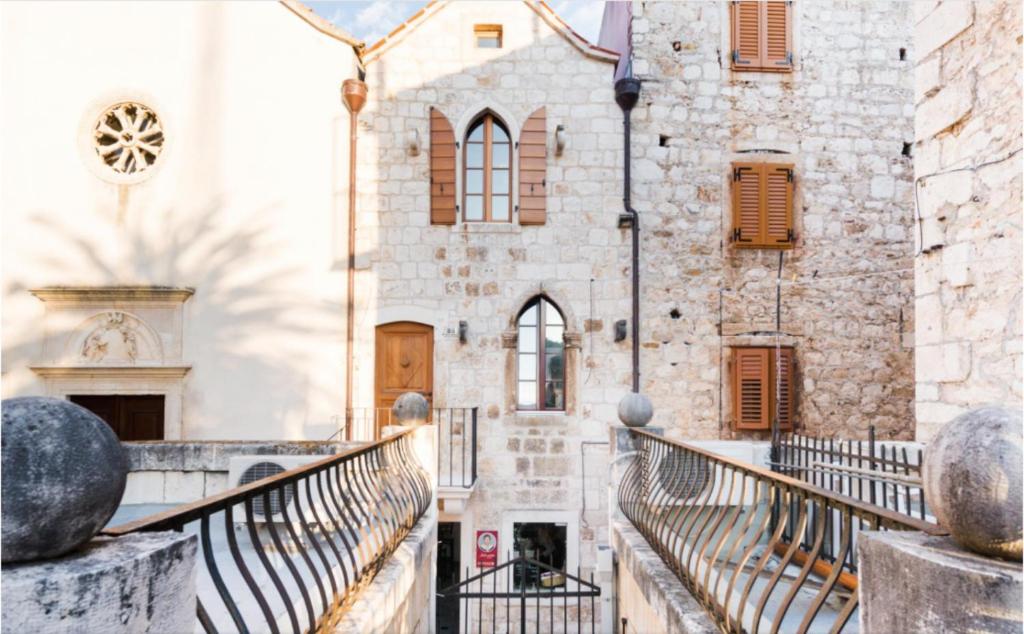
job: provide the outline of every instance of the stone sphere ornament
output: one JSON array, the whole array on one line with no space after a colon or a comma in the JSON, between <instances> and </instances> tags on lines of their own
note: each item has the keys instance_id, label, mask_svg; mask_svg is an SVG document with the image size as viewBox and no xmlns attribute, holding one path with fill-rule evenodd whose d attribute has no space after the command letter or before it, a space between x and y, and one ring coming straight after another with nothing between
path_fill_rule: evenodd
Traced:
<instances>
[{"instance_id":1,"label":"stone sphere ornament","mask_svg":"<svg viewBox=\"0 0 1024 634\"><path fill-rule=\"evenodd\" d=\"M427 400L422 394L415 392L407 392L398 397L393 406L392 410L395 421L395 424L404 426L419 425L425 424L429 415L430 406Z\"/></svg>"},{"instance_id":2,"label":"stone sphere ornament","mask_svg":"<svg viewBox=\"0 0 1024 634\"><path fill-rule=\"evenodd\" d=\"M629 392L620 401L618 405L618 417L623 424L628 427L642 427L647 425L653 417L653 407L649 398L642 394L635 392Z\"/></svg>"},{"instance_id":3,"label":"stone sphere ornament","mask_svg":"<svg viewBox=\"0 0 1024 634\"><path fill-rule=\"evenodd\" d=\"M999 407L983 407L961 415L944 426L927 446L923 457L923 478L926 501L939 522L961 546L980 554L1018 561L1022 560L1022 444L1024 440L1021 412Z\"/></svg>"},{"instance_id":4,"label":"stone sphere ornament","mask_svg":"<svg viewBox=\"0 0 1024 634\"><path fill-rule=\"evenodd\" d=\"M88 410L65 400L41 397L21 397L2 401L2 458L2 516L2 563L58 557L86 543L104 527L116 511L126 486L128 462L119 440L106 422Z\"/></svg>"}]
</instances>

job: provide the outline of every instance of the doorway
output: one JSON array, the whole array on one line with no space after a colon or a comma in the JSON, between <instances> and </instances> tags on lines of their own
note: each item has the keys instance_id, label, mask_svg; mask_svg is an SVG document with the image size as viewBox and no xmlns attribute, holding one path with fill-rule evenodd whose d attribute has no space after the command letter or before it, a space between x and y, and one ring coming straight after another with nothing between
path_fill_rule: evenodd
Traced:
<instances>
[{"instance_id":1,"label":"doorway","mask_svg":"<svg viewBox=\"0 0 1024 634\"><path fill-rule=\"evenodd\" d=\"M436 585L438 589L452 586L460 582L460 542L461 522L438 522L437 562ZM439 634L457 634L460 630L460 608L458 596L438 596L436 604L436 626L435 631Z\"/></svg>"},{"instance_id":2,"label":"doorway","mask_svg":"<svg viewBox=\"0 0 1024 634\"><path fill-rule=\"evenodd\" d=\"M101 418L110 426L121 441L164 440L164 417L165 399L164 395L69 395L68 400L89 410Z\"/></svg>"},{"instance_id":3,"label":"doorway","mask_svg":"<svg viewBox=\"0 0 1024 634\"><path fill-rule=\"evenodd\" d=\"M432 406L433 352L434 327L414 322L396 322L377 326L376 332L375 381L375 406L378 412L389 410L400 395L409 391L421 393ZM382 416L378 418L376 434L379 439Z\"/></svg>"}]
</instances>

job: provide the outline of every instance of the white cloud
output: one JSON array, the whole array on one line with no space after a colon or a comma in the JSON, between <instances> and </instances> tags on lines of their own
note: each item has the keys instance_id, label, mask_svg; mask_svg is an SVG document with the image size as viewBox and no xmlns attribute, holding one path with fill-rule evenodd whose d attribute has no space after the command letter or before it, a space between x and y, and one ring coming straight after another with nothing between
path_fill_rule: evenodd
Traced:
<instances>
[{"instance_id":1,"label":"white cloud","mask_svg":"<svg viewBox=\"0 0 1024 634\"><path fill-rule=\"evenodd\" d=\"M578 33L593 43L597 43L604 9L604 0L561 0L551 5L556 13L564 20Z\"/></svg>"},{"instance_id":2,"label":"white cloud","mask_svg":"<svg viewBox=\"0 0 1024 634\"><path fill-rule=\"evenodd\" d=\"M356 13L354 30L359 33L369 43L377 41L417 11L425 3L399 0L378 0L368 4Z\"/></svg>"}]
</instances>

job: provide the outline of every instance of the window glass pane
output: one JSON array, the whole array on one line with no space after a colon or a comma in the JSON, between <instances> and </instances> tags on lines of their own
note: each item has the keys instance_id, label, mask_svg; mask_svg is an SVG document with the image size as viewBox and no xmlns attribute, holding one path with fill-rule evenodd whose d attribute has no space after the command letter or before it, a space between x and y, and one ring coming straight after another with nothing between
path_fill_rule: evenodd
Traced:
<instances>
[{"instance_id":1,"label":"window glass pane","mask_svg":"<svg viewBox=\"0 0 1024 634\"><path fill-rule=\"evenodd\" d=\"M501 48L500 36L496 33L477 33L477 48Z\"/></svg>"},{"instance_id":2,"label":"window glass pane","mask_svg":"<svg viewBox=\"0 0 1024 634\"><path fill-rule=\"evenodd\" d=\"M492 144L492 167L501 168L507 168L509 165L509 149L510 147L508 143L498 143L496 142Z\"/></svg>"},{"instance_id":3,"label":"window glass pane","mask_svg":"<svg viewBox=\"0 0 1024 634\"><path fill-rule=\"evenodd\" d=\"M518 348L520 352L531 353L537 352L537 328L534 326L520 326L518 334Z\"/></svg>"},{"instance_id":4,"label":"window glass pane","mask_svg":"<svg viewBox=\"0 0 1024 634\"><path fill-rule=\"evenodd\" d=\"M520 354L518 360L518 379L521 381L535 381L537 377L537 362L536 355L532 354Z\"/></svg>"},{"instance_id":5,"label":"window glass pane","mask_svg":"<svg viewBox=\"0 0 1024 634\"><path fill-rule=\"evenodd\" d=\"M479 169L468 169L467 171L466 190L468 194L483 194L483 170Z\"/></svg>"},{"instance_id":6,"label":"window glass pane","mask_svg":"<svg viewBox=\"0 0 1024 634\"><path fill-rule=\"evenodd\" d=\"M492 134L492 141L495 143L509 143L509 138L503 127L496 123L493 123ZM506 149L507 152L507 146Z\"/></svg>"},{"instance_id":7,"label":"window glass pane","mask_svg":"<svg viewBox=\"0 0 1024 634\"><path fill-rule=\"evenodd\" d=\"M468 141L477 141L482 143L484 139L484 132L483 123L484 122L480 121L472 128L468 136Z\"/></svg>"},{"instance_id":8,"label":"window glass pane","mask_svg":"<svg viewBox=\"0 0 1024 634\"><path fill-rule=\"evenodd\" d=\"M537 406L537 384L534 382L518 382L518 406L521 408L533 408Z\"/></svg>"},{"instance_id":9,"label":"window glass pane","mask_svg":"<svg viewBox=\"0 0 1024 634\"><path fill-rule=\"evenodd\" d=\"M546 326L545 331L545 338L546 340L545 347L548 352L555 352L561 350L563 346L563 328L560 326Z\"/></svg>"},{"instance_id":10,"label":"window glass pane","mask_svg":"<svg viewBox=\"0 0 1024 634\"><path fill-rule=\"evenodd\" d=\"M508 196L492 196L491 200L492 216L494 220L507 220L508 216L509 198Z\"/></svg>"},{"instance_id":11,"label":"window glass pane","mask_svg":"<svg viewBox=\"0 0 1024 634\"><path fill-rule=\"evenodd\" d=\"M509 219L509 197L505 196L494 196L490 198L490 219L500 222L505 221Z\"/></svg>"},{"instance_id":12,"label":"window glass pane","mask_svg":"<svg viewBox=\"0 0 1024 634\"><path fill-rule=\"evenodd\" d=\"M467 146L467 153L466 157L467 167L483 168L483 144L477 143L469 143Z\"/></svg>"},{"instance_id":13,"label":"window glass pane","mask_svg":"<svg viewBox=\"0 0 1024 634\"><path fill-rule=\"evenodd\" d=\"M547 325L552 325L563 326L563 320L556 307L549 302L544 301L545 305L545 320Z\"/></svg>"},{"instance_id":14,"label":"window glass pane","mask_svg":"<svg viewBox=\"0 0 1024 634\"><path fill-rule=\"evenodd\" d=\"M509 170L504 170L496 169L492 171L492 193L497 194L508 194L509 176Z\"/></svg>"},{"instance_id":15,"label":"window glass pane","mask_svg":"<svg viewBox=\"0 0 1024 634\"><path fill-rule=\"evenodd\" d=\"M466 205L465 216L467 220L483 220L483 196L477 195L466 195Z\"/></svg>"},{"instance_id":16,"label":"window glass pane","mask_svg":"<svg viewBox=\"0 0 1024 634\"><path fill-rule=\"evenodd\" d=\"M538 305L535 304L529 307L520 317L519 322L522 325L537 325L537 319Z\"/></svg>"},{"instance_id":17,"label":"window glass pane","mask_svg":"<svg viewBox=\"0 0 1024 634\"><path fill-rule=\"evenodd\" d=\"M564 356L560 353L554 354L547 354L545 358L545 379L549 381L560 381L564 379Z\"/></svg>"},{"instance_id":18,"label":"window glass pane","mask_svg":"<svg viewBox=\"0 0 1024 634\"><path fill-rule=\"evenodd\" d=\"M564 383L561 381L550 381L546 384L545 393L545 401L544 408L559 410L564 409Z\"/></svg>"}]
</instances>

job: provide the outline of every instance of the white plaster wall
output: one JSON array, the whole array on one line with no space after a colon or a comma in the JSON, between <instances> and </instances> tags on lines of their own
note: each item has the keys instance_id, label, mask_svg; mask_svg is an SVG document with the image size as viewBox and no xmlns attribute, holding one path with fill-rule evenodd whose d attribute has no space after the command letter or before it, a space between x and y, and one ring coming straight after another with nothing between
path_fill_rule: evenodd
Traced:
<instances>
[{"instance_id":1,"label":"white plaster wall","mask_svg":"<svg viewBox=\"0 0 1024 634\"><path fill-rule=\"evenodd\" d=\"M184 439L325 439L333 430L329 419L344 407L344 280L348 115L340 97L340 84L355 74L352 46L320 32L280 3L175 3L6 3L0 10L3 101L0 154L3 233L3 397L44 393L45 387L27 367L40 358L42 303L26 290L45 285L170 285L195 287L195 295L185 304L183 361L193 367L185 379L182 407ZM125 99L139 99L162 117L167 143L150 177L137 185L117 186L98 177L81 145L100 107Z\"/></svg>"}]
</instances>

